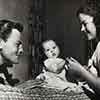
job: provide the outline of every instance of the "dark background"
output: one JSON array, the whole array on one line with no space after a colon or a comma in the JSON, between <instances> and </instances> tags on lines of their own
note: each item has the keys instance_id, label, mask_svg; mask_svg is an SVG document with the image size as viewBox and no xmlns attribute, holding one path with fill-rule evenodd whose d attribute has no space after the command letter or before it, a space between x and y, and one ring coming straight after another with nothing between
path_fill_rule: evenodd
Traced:
<instances>
[{"instance_id":1,"label":"dark background","mask_svg":"<svg viewBox=\"0 0 100 100\"><path fill-rule=\"evenodd\" d=\"M85 3L85 0L47 0L47 8L46 10L48 23L47 24L47 37L48 37L55 40L59 43L61 48L63 49L64 55L64 56L68 57L66 56L71 56L75 58L83 64L87 63L85 61L85 42L80 31L80 28L78 20L76 16L76 12L77 10L80 6L80 5Z\"/></svg>"},{"instance_id":2,"label":"dark background","mask_svg":"<svg viewBox=\"0 0 100 100\"><path fill-rule=\"evenodd\" d=\"M46 10L45 14L44 14L47 21L46 23L47 27L46 31L42 34L40 35L45 35L48 37L55 40L60 44L65 56L70 56L74 57L78 60L84 64L85 62L85 56L84 58L85 52L85 43L80 33L80 28L79 23L76 17L76 12L80 5L84 3L86 1L84 0L45 0L45 1L43 0L45 3L46 4L44 8L45 12ZM41 8L42 2L41 4L42 0L4 0L0 0L0 20L3 19L9 19L21 22L24 26L24 30L22 34L22 38L24 47L24 54L20 60L21 60L19 64L15 65L14 67L9 69L10 72L13 73L13 77L19 78L21 82L29 79L30 73L31 73L29 69L30 69L30 65L31 61L30 54L31 56L30 46L32 46L32 44L34 48L34 42L33 44L29 43L33 36L34 37L36 41L38 41L34 36L36 35L36 37L38 37L37 33L34 35L34 30L33 32L31 31L33 28L29 26L29 23L35 23L35 20L34 20L30 19L31 22L29 22L29 18L30 16L34 19L34 17L37 12L35 13L35 7L32 5L38 5L33 3L35 2L33 1L38 2L38 1L40 2L40 6ZM34 62L33 64L31 67L35 68L34 67ZM33 9L33 11L30 11L30 9ZM41 9L40 8L40 13L41 13ZM37 6L36 8L38 8Z\"/></svg>"}]
</instances>

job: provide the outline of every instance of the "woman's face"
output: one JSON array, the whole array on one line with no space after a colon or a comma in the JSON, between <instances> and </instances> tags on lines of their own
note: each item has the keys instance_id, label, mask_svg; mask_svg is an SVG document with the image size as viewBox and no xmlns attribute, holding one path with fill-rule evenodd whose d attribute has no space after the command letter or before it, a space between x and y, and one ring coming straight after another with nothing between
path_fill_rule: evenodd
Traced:
<instances>
[{"instance_id":1,"label":"woman's face","mask_svg":"<svg viewBox=\"0 0 100 100\"><path fill-rule=\"evenodd\" d=\"M93 21L93 17L86 14L81 13L79 14L79 18L81 25L81 31L85 33L89 41L90 40L96 38L96 27Z\"/></svg>"}]
</instances>

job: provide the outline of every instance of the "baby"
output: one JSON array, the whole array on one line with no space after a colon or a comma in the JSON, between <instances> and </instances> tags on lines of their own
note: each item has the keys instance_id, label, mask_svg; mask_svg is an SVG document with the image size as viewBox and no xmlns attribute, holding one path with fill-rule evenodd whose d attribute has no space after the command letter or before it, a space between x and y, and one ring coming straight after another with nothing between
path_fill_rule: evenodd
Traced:
<instances>
[{"instance_id":1,"label":"baby","mask_svg":"<svg viewBox=\"0 0 100 100\"><path fill-rule=\"evenodd\" d=\"M44 50L44 54L46 55L47 59L43 61L44 65L43 69L43 73L42 73L36 77L38 78L36 79L40 79L46 81L49 85L47 86L51 87L49 86L62 89L70 87L75 87L76 85L76 84L69 82L68 81L66 78L66 72L67 72L66 70L68 69L66 63L67 62L63 59L59 57L60 53L60 50L57 44L52 40L47 40L43 42L42 45L42 46Z\"/></svg>"},{"instance_id":2,"label":"baby","mask_svg":"<svg viewBox=\"0 0 100 100\"><path fill-rule=\"evenodd\" d=\"M48 40L44 42L43 41L42 47L43 45L45 56L46 54L47 58L44 62L45 68L47 71L55 73L61 78L64 80L66 80L65 73L66 73L65 68L64 64L65 66L65 60L61 58L59 58L60 52L60 50L57 44L52 40Z\"/></svg>"}]
</instances>

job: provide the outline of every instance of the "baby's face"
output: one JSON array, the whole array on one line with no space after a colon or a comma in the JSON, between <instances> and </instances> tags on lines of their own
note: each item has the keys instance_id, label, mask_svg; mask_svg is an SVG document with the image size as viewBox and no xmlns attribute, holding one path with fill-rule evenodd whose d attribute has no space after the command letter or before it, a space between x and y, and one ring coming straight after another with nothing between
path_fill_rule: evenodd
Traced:
<instances>
[{"instance_id":1,"label":"baby's face","mask_svg":"<svg viewBox=\"0 0 100 100\"><path fill-rule=\"evenodd\" d=\"M60 52L59 48L53 40L51 40L44 42L43 45L45 55L49 58L54 58L58 57Z\"/></svg>"}]
</instances>

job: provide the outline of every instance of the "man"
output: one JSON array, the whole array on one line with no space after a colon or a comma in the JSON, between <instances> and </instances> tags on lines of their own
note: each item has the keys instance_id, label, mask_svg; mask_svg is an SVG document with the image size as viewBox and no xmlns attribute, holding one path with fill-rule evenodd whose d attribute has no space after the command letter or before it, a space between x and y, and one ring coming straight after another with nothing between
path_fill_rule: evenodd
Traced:
<instances>
[{"instance_id":1,"label":"man","mask_svg":"<svg viewBox=\"0 0 100 100\"><path fill-rule=\"evenodd\" d=\"M8 20L0 20L0 73L4 73L4 77L5 76L8 83L12 86L13 86L20 81L18 79L14 79L12 78L12 74L9 74L7 67L12 67L12 64L17 64L19 61L19 57L23 52L22 44L20 40L21 36L21 32L23 31L23 26L19 23ZM0 83L5 84L5 82L3 78L1 76L0 78Z\"/></svg>"}]
</instances>

